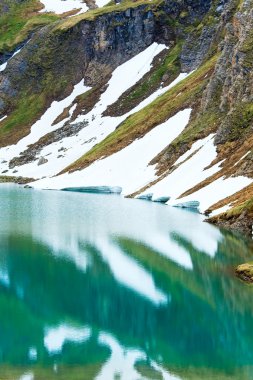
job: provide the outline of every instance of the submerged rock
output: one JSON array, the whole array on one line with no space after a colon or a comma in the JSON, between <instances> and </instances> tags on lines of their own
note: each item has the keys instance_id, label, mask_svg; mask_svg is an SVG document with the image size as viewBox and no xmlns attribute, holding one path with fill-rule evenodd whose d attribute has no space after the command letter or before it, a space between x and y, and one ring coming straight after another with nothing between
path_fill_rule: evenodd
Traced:
<instances>
[{"instance_id":1,"label":"submerged rock","mask_svg":"<svg viewBox=\"0 0 253 380\"><path fill-rule=\"evenodd\" d=\"M247 263L240 265L236 268L235 272L237 276L238 277L242 280L249 283L253 283L253 263Z\"/></svg>"},{"instance_id":2,"label":"submerged rock","mask_svg":"<svg viewBox=\"0 0 253 380\"><path fill-rule=\"evenodd\" d=\"M118 186L113 187L107 186L88 186L86 187L75 187L63 188L62 191L78 192L85 193L106 194L121 194L122 192L122 188Z\"/></svg>"},{"instance_id":3,"label":"submerged rock","mask_svg":"<svg viewBox=\"0 0 253 380\"><path fill-rule=\"evenodd\" d=\"M147 194L142 194L138 196L137 195L137 199L146 200L151 201L153 196L153 193L145 193Z\"/></svg>"},{"instance_id":4,"label":"submerged rock","mask_svg":"<svg viewBox=\"0 0 253 380\"><path fill-rule=\"evenodd\" d=\"M168 196L162 196L160 197L158 197L153 199L152 198L153 202L165 203L170 200L170 197Z\"/></svg>"},{"instance_id":5,"label":"submerged rock","mask_svg":"<svg viewBox=\"0 0 253 380\"><path fill-rule=\"evenodd\" d=\"M173 206L176 207L183 208L187 208L191 209L198 210L199 206L200 206L200 202L198 201L189 201L187 202L179 203Z\"/></svg>"}]
</instances>

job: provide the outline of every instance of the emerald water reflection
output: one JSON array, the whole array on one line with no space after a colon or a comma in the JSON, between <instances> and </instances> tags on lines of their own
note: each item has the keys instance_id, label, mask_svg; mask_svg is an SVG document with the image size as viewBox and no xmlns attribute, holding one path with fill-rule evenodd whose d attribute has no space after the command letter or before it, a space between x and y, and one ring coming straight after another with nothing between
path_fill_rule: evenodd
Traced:
<instances>
[{"instance_id":1,"label":"emerald water reflection","mask_svg":"<svg viewBox=\"0 0 253 380\"><path fill-rule=\"evenodd\" d=\"M0 380L95 379L99 380L182 379L252 379L253 367L253 288L243 284L233 276L233 266L252 259L253 247L250 241L202 222L200 215L148 202L122 199L118 196L109 196L71 193L32 191L5 185L0 190Z\"/></svg>"}]
</instances>

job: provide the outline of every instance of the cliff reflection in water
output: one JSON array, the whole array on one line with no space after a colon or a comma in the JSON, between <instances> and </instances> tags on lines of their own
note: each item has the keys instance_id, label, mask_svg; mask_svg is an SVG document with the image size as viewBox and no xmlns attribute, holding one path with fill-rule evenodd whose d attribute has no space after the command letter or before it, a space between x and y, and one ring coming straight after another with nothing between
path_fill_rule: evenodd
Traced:
<instances>
[{"instance_id":1,"label":"cliff reflection in water","mask_svg":"<svg viewBox=\"0 0 253 380\"><path fill-rule=\"evenodd\" d=\"M251 258L252 252L250 242L230 233L221 231L201 221L200 215L147 202L128 200L115 196L85 195L54 192L27 191L14 187L1 187L0 213L0 379L19 379L25 372L37 379L63 378L68 368L68 379L90 379L109 380L121 375L120 379L133 380L141 378L162 379L227 379L234 378L249 379L253 362L252 301L252 289L236 280L232 272L234 266Z\"/></svg>"}]
</instances>

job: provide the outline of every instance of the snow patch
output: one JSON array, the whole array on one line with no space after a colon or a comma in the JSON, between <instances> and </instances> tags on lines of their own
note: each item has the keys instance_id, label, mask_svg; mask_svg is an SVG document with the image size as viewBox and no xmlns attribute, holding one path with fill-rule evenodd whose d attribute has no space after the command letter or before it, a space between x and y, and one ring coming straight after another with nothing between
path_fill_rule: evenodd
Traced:
<instances>
[{"instance_id":1,"label":"snow patch","mask_svg":"<svg viewBox=\"0 0 253 380\"><path fill-rule=\"evenodd\" d=\"M252 178L248 178L243 176L237 177L230 177L225 179L224 177L218 179L210 184L199 190L194 193L180 199L180 202L184 202L194 200L198 200L200 203L200 212L204 212L206 210L211 206L221 200L241 190L253 182ZM175 205L179 200L173 200L168 202L169 205Z\"/></svg>"},{"instance_id":2,"label":"snow patch","mask_svg":"<svg viewBox=\"0 0 253 380\"><path fill-rule=\"evenodd\" d=\"M84 85L82 79L78 84L74 86L72 93L66 98L60 101L54 101L48 109L36 123L32 126L30 134L19 141L17 144L0 149L0 158L5 160L9 160L18 155L28 147L28 145L32 144L37 141L46 134L55 130L61 127L65 123L67 119L62 120L62 121L55 125L52 125L55 120L63 111L66 107L70 106L73 101L78 95L82 94L90 89L90 88ZM73 106L70 113L74 111ZM0 170L3 169L0 164Z\"/></svg>"},{"instance_id":3,"label":"snow patch","mask_svg":"<svg viewBox=\"0 0 253 380\"><path fill-rule=\"evenodd\" d=\"M96 4L99 8L105 6L107 3L108 5L109 0L96 0Z\"/></svg>"},{"instance_id":4,"label":"snow patch","mask_svg":"<svg viewBox=\"0 0 253 380\"><path fill-rule=\"evenodd\" d=\"M181 165L170 174L156 184L150 187L149 191L153 192L156 197L166 194L172 198L166 204L176 204L185 202L185 199L176 199L182 194L215 173L220 170L219 163L208 169L204 169L217 157L216 148L213 141L215 135L211 134L209 137L202 140L197 143L192 147L191 151L182 156L175 164L181 163ZM192 152L196 153L190 158L182 163L181 162L188 158ZM196 147L201 147L198 151L196 151ZM194 201L199 199L189 199Z\"/></svg>"},{"instance_id":5,"label":"snow patch","mask_svg":"<svg viewBox=\"0 0 253 380\"><path fill-rule=\"evenodd\" d=\"M235 166L241 161L250 153L251 153L251 150L250 150L240 158L233 166Z\"/></svg>"},{"instance_id":6,"label":"snow patch","mask_svg":"<svg viewBox=\"0 0 253 380\"><path fill-rule=\"evenodd\" d=\"M7 118L7 115L3 116L1 119L0 117L0 122Z\"/></svg>"},{"instance_id":7,"label":"snow patch","mask_svg":"<svg viewBox=\"0 0 253 380\"><path fill-rule=\"evenodd\" d=\"M57 14L61 14L67 12L77 9L81 9L80 13L84 13L85 12L89 9L86 4L86 3L81 0L40 0L40 1L44 6L44 8L39 12L53 12Z\"/></svg>"},{"instance_id":8,"label":"snow patch","mask_svg":"<svg viewBox=\"0 0 253 380\"><path fill-rule=\"evenodd\" d=\"M150 70L154 57L167 47L156 43L154 43L139 54L134 57L117 68L113 73L107 88L94 108L86 115L81 115L72 123L75 123L87 121L88 125L75 135L52 144L44 148L41 153L43 157L47 156L47 163L38 167L37 162L33 162L16 168L17 172L16 175L39 178L40 177L54 175L66 167L79 158L88 151L96 144L106 138L123 121L131 114L137 111L138 107L123 116L117 117L103 117L102 114L110 104L114 103L126 90L135 84ZM30 135L23 139L15 146L0 150L0 157L3 156L5 160L16 156L26 148L30 144L34 143L41 137L47 133L61 127L66 120L52 127L51 125L54 120L63 110L67 104L59 104L57 108L59 111L55 112L55 101L47 112L43 115L42 119L33 126ZM58 150L64 147L66 151L59 160ZM8 169L8 163L4 166L0 167L0 171ZM88 90L88 87L82 89L81 93ZM49 128L44 128L46 123ZM67 105L71 104L72 100Z\"/></svg>"},{"instance_id":9,"label":"snow patch","mask_svg":"<svg viewBox=\"0 0 253 380\"><path fill-rule=\"evenodd\" d=\"M214 210L209 216L210 217L211 217L227 212L231 207L230 205L227 205L223 206L219 208Z\"/></svg>"},{"instance_id":10,"label":"snow patch","mask_svg":"<svg viewBox=\"0 0 253 380\"><path fill-rule=\"evenodd\" d=\"M34 187L56 189L66 188L70 183L72 187L91 186L119 186L123 188L123 194L129 194L135 191L149 183L156 178L155 170L155 166L148 166L149 162L168 145L181 133L188 123L192 109L187 109L179 112L167 121L156 127L140 139L135 141L124 149L102 160L96 162L84 170L69 174L67 173L56 177L43 179L33 184Z\"/></svg>"}]
</instances>

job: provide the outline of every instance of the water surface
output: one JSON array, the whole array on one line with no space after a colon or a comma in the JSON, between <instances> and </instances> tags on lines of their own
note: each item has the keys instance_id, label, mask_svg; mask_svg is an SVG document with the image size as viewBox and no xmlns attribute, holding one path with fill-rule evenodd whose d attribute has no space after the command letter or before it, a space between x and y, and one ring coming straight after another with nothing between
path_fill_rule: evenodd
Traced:
<instances>
[{"instance_id":1,"label":"water surface","mask_svg":"<svg viewBox=\"0 0 253 380\"><path fill-rule=\"evenodd\" d=\"M203 217L197 214L154 203L137 200L129 200L113 195L97 195L23 189L17 186L1 185L0 190L0 380L49 380L53 379L68 380L120 380L239 379L253 379L253 288L242 283L233 275L234 266L252 259L253 253L252 242L240 236L216 228L202 221Z\"/></svg>"}]
</instances>

